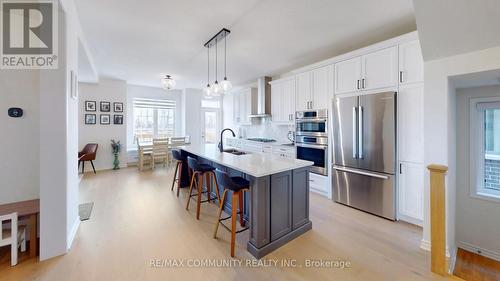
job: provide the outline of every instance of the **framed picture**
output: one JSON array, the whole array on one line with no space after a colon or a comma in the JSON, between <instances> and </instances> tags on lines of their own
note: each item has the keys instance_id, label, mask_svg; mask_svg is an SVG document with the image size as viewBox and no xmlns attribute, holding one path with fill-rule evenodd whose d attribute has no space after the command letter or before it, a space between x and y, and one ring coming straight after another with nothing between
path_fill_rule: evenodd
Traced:
<instances>
[{"instance_id":1,"label":"framed picture","mask_svg":"<svg viewBox=\"0 0 500 281\"><path fill-rule=\"evenodd\" d=\"M119 102L115 102L113 103L114 107L114 112L123 112L123 103Z\"/></svg>"},{"instance_id":2,"label":"framed picture","mask_svg":"<svg viewBox=\"0 0 500 281\"><path fill-rule=\"evenodd\" d=\"M70 88L71 86L70 91L71 98L76 99L74 100L78 99L78 83L77 76L73 70L70 73L70 75L71 83Z\"/></svg>"},{"instance_id":3,"label":"framed picture","mask_svg":"<svg viewBox=\"0 0 500 281\"><path fill-rule=\"evenodd\" d=\"M93 125L96 124L96 114L85 114L85 124Z\"/></svg>"},{"instance_id":4,"label":"framed picture","mask_svg":"<svg viewBox=\"0 0 500 281\"><path fill-rule=\"evenodd\" d=\"M110 108L111 104L110 102L100 102L100 111L103 112L110 112Z\"/></svg>"},{"instance_id":5,"label":"framed picture","mask_svg":"<svg viewBox=\"0 0 500 281\"><path fill-rule=\"evenodd\" d=\"M100 124L105 125L109 125L110 123L110 115L108 114L101 114L100 117Z\"/></svg>"},{"instance_id":6,"label":"framed picture","mask_svg":"<svg viewBox=\"0 0 500 281\"><path fill-rule=\"evenodd\" d=\"M114 124L117 125L122 125L123 123L123 115L114 115Z\"/></svg>"},{"instance_id":7,"label":"framed picture","mask_svg":"<svg viewBox=\"0 0 500 281\"><path fill-rule=\"evenodd\" d=\"M85 101L85 111L95 112L96 110L96 105L97 105L96 101Z\"/></svg>"}]
</instances>

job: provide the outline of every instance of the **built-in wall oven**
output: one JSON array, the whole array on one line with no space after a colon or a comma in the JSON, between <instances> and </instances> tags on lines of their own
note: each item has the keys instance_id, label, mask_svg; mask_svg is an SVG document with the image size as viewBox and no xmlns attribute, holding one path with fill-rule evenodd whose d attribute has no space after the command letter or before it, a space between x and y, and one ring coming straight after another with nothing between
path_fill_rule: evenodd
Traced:
<instances>
[{"instance_id":1,"label":"built-in wall oven","mask_svg":"<svg viewBox=\"0 0 500 281\"><path fill-rule=\"evenodd\" d=\"M326 175L328 174L328 109L322 109L320 110L302 111L296 112L296 150L297 158L314 162L311 172Z\"/></svg>"}]
</instances>

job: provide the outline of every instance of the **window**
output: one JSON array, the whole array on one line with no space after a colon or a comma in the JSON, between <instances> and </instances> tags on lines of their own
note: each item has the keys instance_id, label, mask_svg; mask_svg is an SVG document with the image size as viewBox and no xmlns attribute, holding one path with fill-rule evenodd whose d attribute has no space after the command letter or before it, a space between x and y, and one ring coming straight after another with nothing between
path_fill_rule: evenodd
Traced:
<instances>
[{"instance_id":1,"label":"window","mask_svg":"<svg viewBox=\"0 0 500 281\"><path fill-rule=\"evenodd\" d=\"M134 121L133 119L134 136L134 140L141 138L149 139L147 138L173 136L175 131L175 117L176 101L172 100L147 99L141 98L134 98L133 103Z\"/></svg>"},{"instance_id":2,"label":"window","mask_svg":"<svg viewBox=\"0 0 500 281\"><path fill-rule=\"evenodd\" d=\"M471 163L470 171L471 171L471 196L487 199L500 200L500 98L483 98L481 99L471 99L470 143L471 147L470 151Z\"/></svg>"}]
</instances>

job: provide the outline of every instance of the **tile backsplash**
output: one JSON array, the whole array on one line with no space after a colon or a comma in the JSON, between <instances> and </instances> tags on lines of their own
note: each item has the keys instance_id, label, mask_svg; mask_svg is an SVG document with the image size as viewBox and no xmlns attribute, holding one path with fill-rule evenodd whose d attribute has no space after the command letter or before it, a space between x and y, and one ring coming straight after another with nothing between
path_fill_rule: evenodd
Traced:
<instances>
[{"instance_id":1,"label":"tile backsplash","mask_svg":"<svg viewBox=\"0 0 500 281\"><path fill-rule=\"evenodd\" d=\"M289 131L294 131L294 125L277 125L265 120L253 121L252 125L242 125L238 127L237 137L242 138L251 138L258 137L275 139L279 142L289 142L287 135Z\"/></svg>"}]
</instances>

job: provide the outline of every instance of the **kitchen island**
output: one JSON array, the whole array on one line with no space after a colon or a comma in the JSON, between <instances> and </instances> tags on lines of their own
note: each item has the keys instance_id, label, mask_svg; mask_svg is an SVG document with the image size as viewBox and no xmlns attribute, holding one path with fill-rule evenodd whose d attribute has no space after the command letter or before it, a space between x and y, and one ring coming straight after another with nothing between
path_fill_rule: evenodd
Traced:
<instances>
[{"instance_id":1,"label":"kitchen island","mask_svg":"<svg viewBox=\"0 0 500 281\"><path fill-rule=\"evenodd\" d=\"M253 256L259 259L311 229L313 225L309 219L309 175L308 171L313 162L295 159L289 159L268 154L253 153L238 155L227 152L220 152L215 144L207 144L203 145L193 145L180 147L183 156L197 157L200 162L212 165L218 169L225 171L232 176L241 176L250 181L250 195L245 199L244 218L249 224L250 235L247 249ZM226 200L224 209L230 209L230 200ZM183 177L187 177L187 167L182 173ZM222 186L219 192L223 192Z\"/></svg>"}]
</instances>

